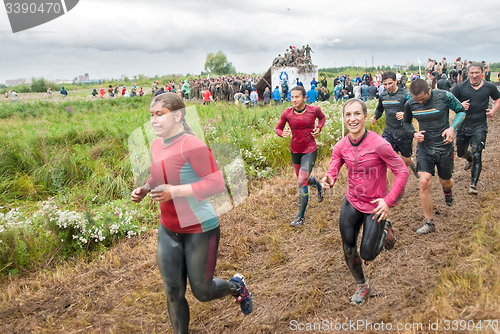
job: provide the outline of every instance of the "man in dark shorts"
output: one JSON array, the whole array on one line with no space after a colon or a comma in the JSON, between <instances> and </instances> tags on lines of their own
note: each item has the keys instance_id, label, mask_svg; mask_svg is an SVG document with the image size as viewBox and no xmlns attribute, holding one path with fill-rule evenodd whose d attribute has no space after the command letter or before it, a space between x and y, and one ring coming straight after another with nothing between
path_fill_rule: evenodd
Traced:
<instances>
[{"instance_id":1,"label":"man in dark shorts","mask_svg":"<svg viewBox=\"0 0 500 334\"><path fill-rule=\"evenodd\" d=\"M418 174L415 162L411 159L413 146L413 135L409 133L405 130L403 125L404 107L407 100L411 98L410 93L404 88L397 87L396 73L387 70L382 76L382 81L385 88L384 92L379 95L379 102L374 115L370 120L372 126L381 117L384 111L386 112L386 122L382 137L391 144L394 151L401 153L402 158L406 165L413 171L414 175L418 178Z\"/></svg>"},{"instance_id":2,"label":"man in dark shorts","mask_svg":"<svg viewBox=\"0 0 500 334\"><path fill-rule=\"evenodd\" d=\"M477 183L482 169L482 150L484 149L488 130L487 118L491 118L496 112L500 106L500 94L496 86L492 83L482 79L484 69L481 63L474 63L469 66L468 76L468 80L462 82L455 86L452 92L455 97L462 103L467 115L457 134L457 155L467 160L464 169L471 169L471 181L469 189L469 194L478 195ZM490 96L494 101L493 107L489 109Z\"/></svg>"},{"instance_id":3,"label":"man in dark shorts","mask_svg":"<svg viewBox=\"0 0 500 334\"><path fill-rule=\"evenodd\" d=\"M417 234L425 234L436 231L433 219L433 201L431 193L432 178L437 167L439 179L443 189L446 204L451 207L453 203L453 196L452 192L453 182L452 175L454 167L453 159L454 155L453 141L456 130L460 125L465 117L465 110L460 101L449 92L431 89L423 79L415 79L410 86L411 98L406 102L404 110L404 126L407 131L413 134L418 143L417 150L417 169L419 173L420 187L420 200L425 218L425 224L417 230ZM456 112L453 124L449 125L449 108ZM412 121L415 116L419 124L419 132L415 131Z\"/></svg>"}]
</instances>

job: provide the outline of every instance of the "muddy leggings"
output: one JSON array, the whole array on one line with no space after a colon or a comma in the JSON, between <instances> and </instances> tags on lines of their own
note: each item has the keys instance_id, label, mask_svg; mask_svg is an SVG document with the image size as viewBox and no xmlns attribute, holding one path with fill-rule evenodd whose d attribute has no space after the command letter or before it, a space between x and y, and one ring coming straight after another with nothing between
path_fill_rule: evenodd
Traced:
<instances>
[{"instance_id":1,"label":"muddy leggings","mask_svg":"<svg viewBox=\"0 0 500 334\"><path fill-rule=\"evenodd\" d=\"M364 284L365 280L363 272L361 259L368 261L374 260L382 250L383 244L385 221L378 222L377 219L373 220L373 215L360 212L349 203L348 199L344 199L339 220L345 258L348 267L358 284ZM357 239L361 226L363 226L363 233L359 255L357 251Z\"/></svg>"},{"instance_id":2,"label":"muddy leggings","mask_svg":"<svg viewBox=\"0 0 500 334\"><path fill-rule=\"evenodd\" d=\"M309 153L295 153L291 152L292 162L294 170L298 178L298 182L300 186L304 186L308 185L310 175L315 164L316 159L317 155L317 149L313 152Z\"/></svg>"},{"instance_id":3,"label":"muddy leggings","mask_svg":"<svg viewBox=\"0 0 500 334\"><path fill-rule=\"evenodd\" d=\"M199 301L204 302L230 295L238 295L239 289L234 283L213 277L215 267L220 234L220 227L203 233L179 234L172 232L160 224L158 231L157 262L162 278L167 299L168 314L175 334L188 332L190 316L188 304L185 296L187 279L188 275L192 293Z\"/></svg>"},{"instance_id":4,"label":"muddy leggings","mask_svg":"<svg viewBox=\"0 0 500 334\"><path fill-rule=\"evenodd\" d=\"M317 149L313 152L309 153L295 153L291 152L292 161L295 172L298 178L299 194L299 204L298 217L304 218L305 212L308 202L309 196L308 185L315 187L319 192L322 188L321 185L314 177L310 175L315 164L316 159L317 155Z\"/></svg>"},{"instance_id":5,"label":"muddy leggings","mask_svg":"<svg viewBox=\"0 0 500 334\"><path fill-rule=\"evenodd\" d=\"M482 152L485 146L486 139L488 130L487 126L484 126L473 129L465 127L461 128L458 132L456 141L457 149L457 155L467 160L472 163L471 176L471 185L475 186L477 185L482 168ZM470 144L470 150L468 149Z\"/></svg>"}]
</instances>

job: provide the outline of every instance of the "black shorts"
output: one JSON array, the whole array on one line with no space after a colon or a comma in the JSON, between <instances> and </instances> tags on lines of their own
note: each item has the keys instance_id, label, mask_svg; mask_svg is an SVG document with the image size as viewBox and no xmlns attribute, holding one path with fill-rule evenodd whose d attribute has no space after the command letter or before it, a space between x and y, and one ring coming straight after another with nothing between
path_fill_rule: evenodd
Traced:
<instances>
[{"instance_id":1,"label":"black shorts","mask_svg":"<svg viewBox=\"0 0 500 334\"><path fill-rule=\"evenodd\" d=\"M403 157L408 158L412 156L413 142L413 135L412 135L405 131L393 131L384 129L382 136L386 141L390 143L392 147L395 152L400 152Z\"/></svg>"},{"instance_id":2,"label":"black shorts","mask_svg":"<svg viewBox=\"0 0 500 334\"><path fill-rule=\"evenodd\" d=\"M462 157L468 148L470 144L474 151L481 151L484 149L488 130L487 124L486 126L481 126L472 128L468 127L461 127L457 134L456 144L457 146L457 154Z\"/></svg>"},{"instance_id":3,"label":"black shorts","mask_svg":"<svg viewBox=\"0 0 500 334\"><path fill-rule=\"evenodd\" d=\"M311 174L313 167L314 167L317 155L317 150L313 151L315 152L307 153L295 153L291 152L292 162L295 165L300 165L300 170L302 170L310 174Z\"/></svg>"},{"instance_id":4,"label":"black shorts","mask_svg":"<svg viewBox=\"0 0 500 334\"><path fill-rule=\"evenodd\" d=\"M417 146L416 158L417 156L417 170L420 172L425 172L430 173L433 177L435 174L435 167L437 167L439 177L444 180L448 180L452 178L454 167L454 148L453 144L444 145L426 146L419 143Z\"/></svg>"}]
</instances>

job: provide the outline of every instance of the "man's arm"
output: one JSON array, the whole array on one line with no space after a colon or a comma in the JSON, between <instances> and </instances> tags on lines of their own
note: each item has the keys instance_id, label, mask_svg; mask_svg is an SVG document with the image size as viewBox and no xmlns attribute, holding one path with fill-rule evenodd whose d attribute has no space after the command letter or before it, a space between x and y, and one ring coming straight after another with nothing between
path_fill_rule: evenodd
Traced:
<instances>
[{"instance_id":1,"label":"man's arm","mask_svg":"<svg viewBox=\"0 0 500 334\"><path fill-rule=\"evenodd\" d=\"M486 109L487 112L486 113L487 117L492 118L495 113L497 112L500 107L500 98L494 101L493 108L491 109Z\"/></svg>"},{"instance_id":2,"label":"man's arm","mask_svg":"<svg viewBox=\"0 0 500 334\"><path fill-rule=\"evenodd\" d=\"M415 129L412 123L413 116L409 102L407 101L405 104L404 109L403 126L405 130L413 135L415 134Z\"/></svg>"},{"instance_id":3,"label":"man's arm","mask_svg":"<svg viewBox=\"0 0 500 334\"><path fill-rule=\"evenodd\" d=\"M446 98L448 106L454 111L456 112L456 115L453 122L451 126L455 131L456 132L458 128L463 121L466 115L466 112L464 107L460 101L452 94L448 92L446 94Z\"/></svg>"},{"instance_id":4,"label":"man's arm","mask_svg":"<svg viewBox=\"0 0 500 334\"><path fill-rule=\"evenodd\" d=\"M494 103L492 109L487 109L486 112L487 117L491 118L497 111L500 107L500 93L496 87L495 86L491 86L490 96L494 101Z\"/></svg>"}]
</instances>

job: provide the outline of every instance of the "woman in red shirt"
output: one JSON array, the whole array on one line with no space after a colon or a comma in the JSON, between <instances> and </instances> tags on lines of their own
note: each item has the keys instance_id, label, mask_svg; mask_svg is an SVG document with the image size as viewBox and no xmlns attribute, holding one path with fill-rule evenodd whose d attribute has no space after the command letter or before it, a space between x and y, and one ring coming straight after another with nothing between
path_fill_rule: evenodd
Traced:
<instances>
[{"instance_id":1,"label":"woman in red shirt","mask_svg":"<svg viewBox=\"0 0 500 334\"><path fill-rule=\"evenodd\" d=\"M167 298L168 312L174 333L188 333L189 321L189 309L185 295L188 276L193 295L199 300L203 302L232 295L236 298L244 314L249 314L252 310L253 302L242 275L237 274L228 281L213 277L214 273L220 237L219 221L215 211L208 201L210 197L223 191L225 186L222 174L209 149L201 140L194 136L185 118L186 111L183 99L174 93L166 92L153 97L150 109L151 123L157 138L151 144L152 161L150 167L151 177L145 184L132 192L132 201L139 202L149 193L152 198L160 204L161 218L158 231L157 260Z\"/></svg>"},{"instance_id":2,"label":"woman in red shirt","mask_svg":"<svg viewBox=\"0 0 500 334\"><path fill-rule=\"evenodd\" d=\"M292 133L291 144L291 152L293 167L298 178L299 198L299 210L297 215L289 225L294 226L304 225L304 214L309 200L308 185L317 188L318 202L323 201L324 192L321 185L311 174L317 155L317 147L315 139L318 137L326 119L319 106L305 105L306 90L301 86L296 86L290 91L293 107L288 108L283 112L275 130L277 135L281 137L286 137ZM284 129L287 122L291 129ZM315 127L316 117L319 125Z\"/></svg>"}]
</instances>

